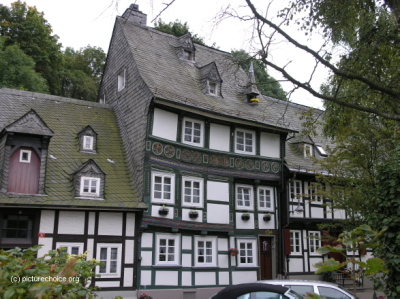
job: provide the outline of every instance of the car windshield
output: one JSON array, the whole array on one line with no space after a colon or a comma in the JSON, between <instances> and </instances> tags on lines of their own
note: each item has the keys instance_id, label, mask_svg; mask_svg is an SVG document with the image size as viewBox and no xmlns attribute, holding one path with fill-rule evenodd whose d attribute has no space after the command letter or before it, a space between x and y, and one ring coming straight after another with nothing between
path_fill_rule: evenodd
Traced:
<instances>
[{"instance_id":1,"label":"car windshield","mask_svg":"<svg viewBox=\"0 0 400 299\"><path fill-rule=\"evenodd\" d=\"M289 290L283 295L272 292L265 292L263 291L253 292L241 295L242 296L237 297L237 299L302 299L303 297L291 290Z\"/></svg>"}]
</instances>

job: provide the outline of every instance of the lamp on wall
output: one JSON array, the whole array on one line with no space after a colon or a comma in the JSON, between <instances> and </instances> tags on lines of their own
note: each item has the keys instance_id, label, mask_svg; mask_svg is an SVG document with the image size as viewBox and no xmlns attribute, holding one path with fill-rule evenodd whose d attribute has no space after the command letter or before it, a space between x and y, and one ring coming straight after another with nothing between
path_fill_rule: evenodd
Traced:
<instances>
[{"instance_id":1,"label":"lamp on wall","mask_svg":"<svg viewBox=\"0 0 400 299\"><path fill-rule=\"evenodd\" d=\"M303 213L304 211L304 209L301 205L300 207L300 202L298 202L298 206L293 210L288 212L290 213L294 213L295 212L299 214Z\"/></svg>"}]
</instances>

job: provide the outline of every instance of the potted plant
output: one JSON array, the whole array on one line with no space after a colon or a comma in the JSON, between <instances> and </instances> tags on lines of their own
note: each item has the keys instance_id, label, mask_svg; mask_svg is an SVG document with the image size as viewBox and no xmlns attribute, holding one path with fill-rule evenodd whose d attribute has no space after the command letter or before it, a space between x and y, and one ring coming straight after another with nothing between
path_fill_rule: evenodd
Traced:
<instances>
[{"instance_id":1,"label":"potted plant","mask_svg":"<svg viewBox=\"0 0 400 299\"><path fill-rule=\"evenodd\" d=\"M271 213L267 213L263 215L263 220L267 222L271 220Z\"/></svg>"},{"instance_id":2,"label":"potted plant","mask_svg":"<svg viewBox=\"0 0 400 299\"><path fill-rule=\"evenodd\" d=\"M152 298L148 295L150 294L144 293L142 294L141 294L139 298L144 299L149 299Z\"/></svg>"},{"instance_id":3,"label":"potted plant","mask_svg":"<svg viewBox=\"0 0 400 299\"><path fill-rule=\"evenodd\" d=\"M190 210L189 213L189 218L194 219L198 218L199 215L198 211L194 210Z\"/></svg>"},{"instance_id":4,"label":"potted plant","mask_svg":"<svg viewBox=\"0 0 400 299\"><path fill-rule=\"evenodd\" d=\"M246 212L247 213L243 213L241 216L242 220L247 221L250 219L250 214Z\"/></svg>"},{"instance_id":5,"label":"potted plant","mask_svg":"<svg viewBox=\"0 0 400 299\"><path fill-rule=\"evenodd\" d=\"M167 215L169 213L169 209L164 205L162 206L161 206L158 212L160 213L158 214L164 216Z\"/></svg>"},{"instance_id":6,"label":"potted plant","mask_svg":"<svg viewBox=\"0 0 400 299\"><path fill-rule=\"evenodd\" d=\"M236 256L238 253L238 249L236 248L229 248L228 253L232 256Z\"/></svg>"},{"instance_id":7,"label":"potted plant","mask_svg":"<svg viewBox=\"0 0 400 299\"><path fill-rule=\"evenodd\" d=\"M253 105L259 105L257 104L261 101L260 100L256 98L252 98L248 101Z\"/></svg>"}]
</instances>

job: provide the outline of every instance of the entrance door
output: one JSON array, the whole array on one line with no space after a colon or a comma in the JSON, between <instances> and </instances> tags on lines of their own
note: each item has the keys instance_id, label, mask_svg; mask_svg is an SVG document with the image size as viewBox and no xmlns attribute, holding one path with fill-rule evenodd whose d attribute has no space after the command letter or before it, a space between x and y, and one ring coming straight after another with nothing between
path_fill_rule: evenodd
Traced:
<instances>
[{"instance_id":1,"label":"entrance door","mask_svg":"<svg viewBox=\"0 0 400 299\"><path fill-rule=\"evenodd\" d=\"M260 237L259 247L260 257L260 278L261 280L265 280L272 279L272 246L273 238L271 237Z\"/></svg>"}]
</instances>

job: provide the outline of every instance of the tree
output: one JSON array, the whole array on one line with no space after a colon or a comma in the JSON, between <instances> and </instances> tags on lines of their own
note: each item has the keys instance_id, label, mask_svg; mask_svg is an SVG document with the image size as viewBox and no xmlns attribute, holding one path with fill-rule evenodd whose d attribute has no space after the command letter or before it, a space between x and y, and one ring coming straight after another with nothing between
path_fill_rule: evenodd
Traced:
<instances>
[{"instance_id":1,"label":"tree","mask_svg":"<svg viewBox=\"0 0 400 299\"><path fill-rule=\"evenodd\" d=\"M183 25L179 20L175 20L175 22L165 23L161 20L163 19L158 19L158 21L154 24L154 28L160 31L171 34L175 36L181 36L189 32L190 32L189 27L186 21ZM206 45L203 39L196 34L191 34L193 42L203 45Z\"/></svg>"},{"instance_id":2,"label":"tree","mask_svg":"<svg viewBox=\"0 0 400 299\"><path fill-rule=\"evenodd\" d=\"M258 60L253 61L254 72L256 80L256 84L259 91L264 95L283 100L287 100L286 94L277 80L270 76L267 72L263 63ZM244 70L245 72L249 72L250 61L253 60L251 55L247 53L243 50L233 50L232 54L239 64Z\"/></svg>"},{"instance_id":3,"label":"tree","mask_svg":"<svg viewBox=\"0 0 400 299\"><path fill-rule=\"evenodd\" d=\"M17 45L13 45L3 48L3 39L0 37L0 88L2 87L39 92L47 92L48 90L47 81L39 74L34 71L35 63L32 58L25 54Z\"/></svg>"},{"instance_id":4,"label":"tree","mask_svg":"<svg viewBox=\"0 0 400 299\"><path fill-rule=\"evenodd\" d=\"M61 44L58 43L58 37L52 34L52 29L50 25L44 17L44 13L38 12L36 7L30 7L20 1L13 2L10 8L0 4L0 35L5 38L4 46L17 45L24 53L32 58L35 62L35 70L43 76L47 81L50 93L58 95L60 92L59 76L62 65Z\"/></svg>"},{"instance_id":5,"label":"tree","mask_svg":"<svg viewBox=\"0 0 400 299\"><path fill-rule=\"evenodd\" d=\"M97 94L103 70L105 63L106 55L101 48L88 46L77 51L69 47L63 52L64 60L64 68L61 83L61 95L67 97L92 101L97 101Z\"/></svg>"}]
</instances>

